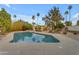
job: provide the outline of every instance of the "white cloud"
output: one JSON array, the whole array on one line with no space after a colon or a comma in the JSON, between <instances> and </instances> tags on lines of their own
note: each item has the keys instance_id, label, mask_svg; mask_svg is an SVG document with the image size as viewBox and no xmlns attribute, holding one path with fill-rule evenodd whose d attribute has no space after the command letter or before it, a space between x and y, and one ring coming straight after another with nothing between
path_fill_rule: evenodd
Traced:
<instances>
[{"instance_id":1,"label":"white cloud","mask_svg":"<svg viewBox=\"0 0 79 59\"><path fill-rule=\"evenodd\" d=\"M77 20L79 20L79 13L77 13L72 17L72 21L73 25L76 25Z\"/></svg>"},{"instance_id":2,"label":"white cloud","mask_svg":"<svg viewBox=\"0 0 79 59\"><path fill-rule=\"evenodd\" d=\"M77 18L78 20L79 13L76 13L73 17L73 18Z\"/></svg>"},{"instance_id":3,"label":"white cloud","mask_svg":"<svg viewBox=\"0 0 79 59\"><path fill-rule=\"evenodd\" d=\"M10 4L5 4L6 6L10 8L11 7Z\"/></svg>"},{"instance_id":4,"label":"white cloud","mask_svg":"<svg viewBox=\"0 0 79 59\"><path fill-rule=\"evenodd\" d=\"M31 16L23 15L17 15L18 19L23 19L21 20L27 21L31 23L32 19L31 20Z\"/></svg>"},{"instance_id":5,"label":"white cloud","mask_svg":"<svg viewBox=\"0 0 79 59\"><path fill-rule=\"evenodd\" d=\"M17 16L15 20L12 16L12 21L14 22L20 19L21 19L30 23L32 23L33 22L32 17L33 16L21 15L15 15ZM44 21L42 21L41 17L39 17L38 21L36 17L35 22L37 24L44 25Z\"/></svg>"},{"instance_id":6,"label":"white cloud","mask_svg":"<svg viewBox=\"0 0 79 59\"><path fill-rule=\"evenodd\" d=\"M32 21L31 16L21 15L15 15L17 16L15 20L12 15L12 21L14 22L21 19L30 23L32 23Z\"/></svg>"},{"instance_id":7,"label":"white cloud","mask_svg":"<svg viewBox=\"0 0 79 59\"><path fill-rule=\"evenodd\" d=\"M1 7L0 10L1 12Z\"/></svg>"},{"instance_id":8,"label":"white cloud","mask_svg":"<svg viewBox=\"0 0 79 59\"><path fill-rule=\"evenodd\" d=\"M14 10L16 9L9 4L5 4L5 6L8 6L6 7L13 9Z\"/></svg>"}]
</instances>

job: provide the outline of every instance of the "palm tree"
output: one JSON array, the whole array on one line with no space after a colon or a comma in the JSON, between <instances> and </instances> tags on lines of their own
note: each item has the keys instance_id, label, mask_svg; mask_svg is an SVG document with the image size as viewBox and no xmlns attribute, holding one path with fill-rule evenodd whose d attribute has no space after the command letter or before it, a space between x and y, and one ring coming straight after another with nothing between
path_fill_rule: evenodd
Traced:
<instances>
[{"instance_id":1,"label":"palm tree","mask_svg":"<svg viewBox=\"0 0 79 59\"><path fill-rule=\"evenodd\" d=\"M71 12L72 6L70 5L68 6L69 14L69 22L71 18Z\"/></svg>"},{"instance_id":2,"label":"palm tree","mask_svg":"<svg viewBox=\"0 0 79 59\"><path fill-rule=\"evenodd\" d=\"M52 26L51 28L52 25L50 21L48 20L50 19L49 16L45 15L45 17L42 17L42 20L45 21L45 24L48 29L48 31L51 31Z\"/></svg>"},{"instance_id":3,"label":"palm tree","mask_svg":"<svg viewBox=\"0 0 79 59\"><path fill-rule=\"evenodd\" d=\"M49 31L53 31L54 32L56 28L57 31L58 27L57 27L59 23L63 20L63 17L60 12L59 8L55 7L54 8L50 10L47 16L45 16L45 21L48 27L49 27Z\"/></svg>"},{"instance_id":4,"label":"palm tree","mask_svg":"<svg viewBox=\"0 0 79 59\"><path fill-rule=\"evenodd\" d=\"M16 15L12 16L15 18L16 18Z\"/></svg>"},{"instance_id":5,"label":"palm tree","mask_svg":"<svg viewBox=\"0 0 79 59\"><path fill-rule=\"evenodd\" d=\"M64 14L65 14L66 22L67 20L68 10L67 12L66 10Z\"/></svg>"},{"instance_id":6,"label":"palm tree","mask_svg":"<svg viewBox=\"0 0 79 59\"><path fill-rule=\"evenodd\" d=\"M38 17L40 16L40 13L37 13L37 19L38 21ZM38 23L37 24L38 26Z\"/></svg>"},{"instance_id":7,"label":"palm tree","mask_svg":"<svg viewBox=\"0 0 79 59\"><path fill-rule=\"evenodd\" d=\"M35 15L32 16L33 23L32 21L33 27L34 32L35 30L35 25L34 27L35 23L34 21L35 19Z\"/></svg>"},{"instance_id":8,"label":"palm tree","mask_svg":"<svg viewBox=\"0 0 79 59\"><path fill-rule=\"evenodd\" d=\"M32 18L33 22L32 21L33 26L35 24L34 19L35 21L35 16L33 14Z\"/></svg>"},{"instance_id":9,"label":"palm tree","mask_svg":"<svg viewBox=\"0 0 79 59\"><path fill-rule=\"evenodd\" d=\"M42 17L42 20L45 21L45 25L47 25L48 27L49 19L50 19L49 16L45 15L45 17Z\"/></svg>"},{"instance_id":10,"label":"palm tree","mask_svg":"<svg viewBox=\"0 0 79 59\"><path fill-rule=\"evenodd\" d=\"M16 17L18 16L14 15L13 16L13 17L16 21Z\"/></svg>"}]
</instances>

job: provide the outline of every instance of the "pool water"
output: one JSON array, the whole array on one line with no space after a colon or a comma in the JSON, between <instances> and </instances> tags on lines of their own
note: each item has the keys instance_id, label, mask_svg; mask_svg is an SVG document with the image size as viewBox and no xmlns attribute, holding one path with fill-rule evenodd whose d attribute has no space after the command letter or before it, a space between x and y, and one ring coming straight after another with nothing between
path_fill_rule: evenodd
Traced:
<instances>
[{"instance_id":1,"label":"pool water","mask_svg":"<svg viewBox=\"0 0 79 59\"><path fill-rule=\"evenodd\" d=\"M58 40L54 37L50 35L39 34L31 32L22 32L20 33L14 33L14 35L13 40L9 41L12 43L22 42L29 43L56 43L60 41Z\"/></svg>"}]
</instances>

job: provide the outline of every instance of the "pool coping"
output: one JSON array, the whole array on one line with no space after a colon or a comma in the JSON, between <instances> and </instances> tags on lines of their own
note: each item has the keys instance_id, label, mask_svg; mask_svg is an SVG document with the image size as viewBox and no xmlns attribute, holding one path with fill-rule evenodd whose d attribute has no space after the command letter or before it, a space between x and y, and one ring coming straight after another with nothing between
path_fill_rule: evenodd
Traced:
<instances>
[{"instance_id":1,"label":"pool coping","mask_svg":"<svg viewBox=\"0 0 79 59\"><path fill-rule=\"evenodd\" d=\"M45 34L45 33L33 32L33 31L23 31L27 33L27 32L34 33L34 34L39 34L39 35L46 35L46 36L51 36L54 37L58 42L51 42L51 43L59 43L60 41L57 38L50 34L48 34L47 33ZM11 40L13 40L14 39L14 34L18 33L18 34L21 33L21 32L13 32L12 39ZM45 43L48 43L48 42L45 42ZM22 33L24 33L22 32ZM16 42L17 43L17 42ZM31 42L32 43L32 42ZM44 43L44 42L43 42ZM50 43L50 42L49 43Z\"/></svg>"},{"instance_id":2,"label":"pool coping","mask_svg":"<svg viewBox=\"0 0 79 59\"><path fill-rule=\"evenodd\" d=\"M8 33L10 34L6 36L9 36L10 35L9 39L10 37L9 41L13 40L14 34L15 33L28 32L32 32L40 34L49 35L53 36L54 37L61 42L57 43L52 43L54 44L58 44L62 43L65 39L70 39L68 40L77 41L75 40L70 38L62 34L52 33L43 32L31 31L17 31L15 32ZM56 36L61 36L65 37L63 40L60 38ZM50 44L52 44L51 42ZM46 42L46 44L47 44L47 43ZM48 44L49 44L49 43L48 42Z\"/></svg>"},{"instance_id":3,"label":"pool coping","mask_svg":"<svg viewBox=\"0 0 79 59\"><path fill-rule=\"evenodd\" d=\"M13 37L14 33L23 32L34 32L32 31L20 31L16 32L12 32L7 35L7 40L5 37L5 41L4 39L2 43L0 43L1 48L0 46L0 51L2 48L2 52L3 50L8 51L10 52L6 54L27 54L25 55L30 54L38 54L36 55L41 54L45 54L43 55L48 54L53 54L51 55L55 54L58 55L65 54L63 55L67 54L65 55L75 54L79 54L79 42L70 38L65 36L66 35L58 34L53 33L55 34L51 33L41 32L35 32L37 33L46 34L47 35L51 35L55 37L59 40L60 40L60 43L28 43L30 44L26 43L9 43L9 41L13 39ZM17 51L19 52L14 52Z\"/></svg>"}]
</instances>

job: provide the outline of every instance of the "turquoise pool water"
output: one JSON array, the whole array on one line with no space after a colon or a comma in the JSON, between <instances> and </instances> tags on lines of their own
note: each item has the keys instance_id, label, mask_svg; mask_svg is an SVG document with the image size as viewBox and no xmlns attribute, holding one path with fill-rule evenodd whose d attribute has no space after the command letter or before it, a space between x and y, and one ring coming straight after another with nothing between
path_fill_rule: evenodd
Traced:
<instances>
[{"instance_id":1,"label":"turquoise pool water","mask_svg":"<svg viewBox=\"0 0 79 59\"><path fill-rule=\"evenodd\" d=\"M12 43L22 42L31 43L58 43L60 41L58 40L54 37L50 35L39 34L31 32L22 32L20 33L14 33L14 35L13 40L9 41Z\"/></svg>"}]
</instances>

